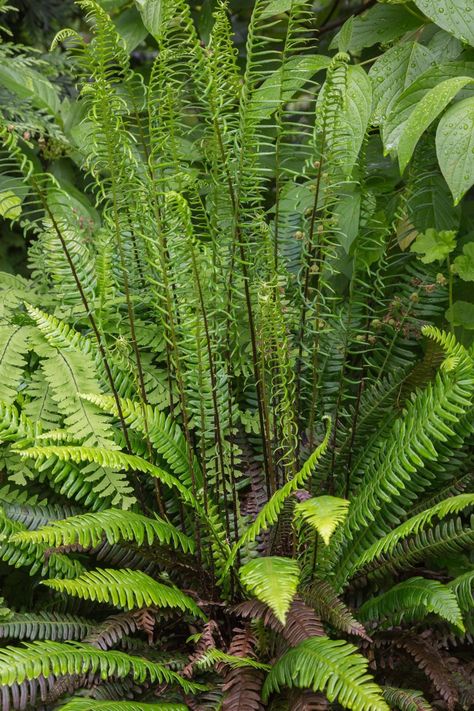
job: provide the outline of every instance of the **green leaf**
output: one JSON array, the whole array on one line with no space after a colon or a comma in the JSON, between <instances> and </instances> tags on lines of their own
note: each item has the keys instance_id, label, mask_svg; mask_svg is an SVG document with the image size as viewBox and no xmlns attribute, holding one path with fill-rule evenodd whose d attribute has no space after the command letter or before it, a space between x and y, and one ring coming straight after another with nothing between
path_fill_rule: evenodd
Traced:
<instances>
[{"instance_id":1,"label":"green leaf","mask_svg":"<svg viewBox=\"0 0 474 711\"><path fill-rule=\"evenodd\" d=\"M159 35L164 11L162 0L135 0L135 4L140 12L143 24L150 34L156 39Z\"/></svg>"},{"instance_id":2,"label":"green leaf","mask_svg":"<svg viewBox=\"0 0 474 711\"><path fill-rule=\"evenodd\" d=\"M400 169L402 173L412 156L417 143L424 132L436 117L440 114L463 87L474 80L468 77L459 77L444 81L426 93L414 109L405 123L398 142L398 156Z\"/></svg>"},{"instance_id":3,"label":"green leaf","mask_svg":"<svg viewBox=\"0 0 474 711\"><path fill-rule=\"evenodd\" d=\"M300 503L295 506L295 516L303 518L307 522L316 529L323 539L326 545L328 545L331 537L338 525L344 521L347 515L349 504L347 500L327 495L309 499Z\"/></svg>"},{"instance_id":4,"label":"green leaf","mask_svg":"<svg viewBox=\"0 0 474 711\"><path fill-rule=\"evenodd\" d=\"M112 604L118 607L128 610L138 609L146 606L169 607L191 612L195 616L205 619L204 615L193 599L178 589L158 582L141 571L122 568L118 570L98 568L94 570L89 570L76 578L67 580L56 578L42 581L43 584L55 590L83 599Z\"/></svg>"},{"instance_id":5,"label":"green leaf","mask_svg":"<svg viewBox=\"0 0 474 711\"><path fill-rule=\"evenodd\" d=\"M457 274L465 281L474 281L474 242L471 242L463 246L463 254L458 256L454 261L452 268L453 272Z\"/></svg>"},{"instance_id":6,"label":"green leaf","mask_svg":"<svg viewBox=\"0 0 474 711\"><path fill-rule=\"evenodd\" d=\"M341 706L358 711L390 711L382 696L382 691L367 672L368 662L357 650L355 646L342 640L333 640L326 637L310 637L281 656L271 670L265 682L262 693L265 704L271 693L279 690L284 686L322 691L331 703L336 700Z\"/></svg>"},{"instance_id":7,"label":"green leaf","mask_svg":"<svg viewBox=\"0 0 474 711\"><path fill-rule=\"evenodd\" d=\"M0 84L21 98L28 98L34 103L37 108L44 109L50 114L54 116L58 115L60 111L60 101L57 88L47 79L38 72L31 68L23 66L20 72L11 62L3 59L0 65Z\"/></svg>"},{"instance_id":8,"label":"green leaf","mask_svg":"<svg viewBox=\"0 0 474 711\"><path fill-rule=\"evenodd\" d=\"M128 701L102 701L89 698L75 698L66 702L66 704L61 706L61 711L188 711L189 706L175 702L167 702L151 703Z\"/></svg>"},{"instance_id":9,"label":"green leaf","mask_svg":"<svg viewBox=\"0 0 474 711\"><path fill-rule=\"evenodd\" d=\"M470 97L452 106L446 113L439 122L436 137L436 149L441 170L452 193L456 206L474 182L474 97Z\"/></svg>"},{"instance_id":10,"label":"green leaf","mask_svg":"<svg viewBox=\"0 0 474 711\"><path fill-rule=\"evenodd\" d=\"M358 54L364 48L391 41L416 28L423 24L422 20L400 6L378 4L356 17L351 18L352 29L350 41L347 49L352 53ZM344 26L331 42L330 49L334 49L338 47L340 35L345 31Z\"/></svg>"},{"instance_id":11,"label":"green leaf","mask_svg":"<svg viewBox=\"0 0 474 711\"><path fill-rule=\"evenodd\" d=\"M440 67L436 66L429 69L417 77L413 83L409 86L392 102L388 108L386 119L382 121L382 135L385 152L397 152L398 144L405 125L412 113L426 94L443 82L449 79L456 79L460 76L474 78L474 68L472 64L457 61Z\"/></svg>"},{"instance_id":12,"label":"green leaf","mask_svg":"<svg viewBox=\"0 0 474 711\"><path fill-rule=\"evenodd\" d=\"M5 218L12 220L17 219L21 213L21 200L11 189L6 191L0 192L0 215Z\"/></svg>"},{"instance_id":13,"label":"green leaf","mask_svg":"<svg viewBox=\"0 0 474 711\"><path fill-rule=\"evenodd\" d=\"M373 123L380 124L385 118L390 106L394 101L416 78L430 67L433 61L433 55L426 47L416 42L407 42L394 46L382 54L380 58L375 61L369 72L369 76L373 84Z\"/></svg>"},{"instance_id":14,"label":"green leaf","mask_svg":"<svg viewBox=\"0 0 474 711\"><path fill-rule=\"evenodd\" d=\"M411 247L411 251L419 255L422 262L427 264L436 261L442 262L456 247L456 243L455 239L456 233L453 231L442 231L438 232L433 228L429 228L426 232L419 235Z\"/></svg>"},{"instance_id":15,"label":"green leaf","mask_svg":"<svg viewBox=\"0 0 474 711\"><path fill-rule=\"evenodd\" d=\"M428 17L439 26L447 31L462 41L470 44L474 47L474 24L472 13L474 9L470 0L414 0L416 6Z\"/></svg>"},{"instance_id":16,"label":"green leaf","mask_svg":"<svg viewBox=\"0 0 474 711\"><path fill-rule=\"evenodd\" d=\"M417 577L403 581L386 592L365 602L359 610L359 616L362 621L382 621L386 620L391 624L399 624L405 619L422 619L429 613L435 614L455 625L460 629L464 629L461 612L454 592L438 581Z\"/></svg>"},{"instance_id":17,"label":"green leaf","mask_svg":"<svg viewBox=\"0 0 474 711\"><path fill-rule=\"evenodd\" d=\"M464 328L467 330L474 330L474 303L458 300L446 311L446 319L454 326L459 326Z\"/></svg>"},{"instance_id":18,"label":"green leaf","mask_svg":"<svg viewBox=\"0 0 474 711\"><path fill-rule=\"evenodd\" d=\"M288 12L299 4L303 4L307 0L268 0L266 5L260 15L262 19Z\"/></svg>"},{"instance_id":19,"label":"green leaf","mask_svg":"<svg viewBox=\"0 0 474 711\"><path fill-rule=\"evenodd\" d=\"M124 40L128 52L132 52L148 35L148 30L144 25L141 15L135 7L132 7L122 12L115 21L116 29Z\"/></svg>"},{"instance_id":20,"label":"green leaf","mask_svg":"<svg viewBox=\"0 0 474 711\"><path fill-rule=\"evenodd\" d=\"M298 562L292 559L272 556L253 559L239 569L239 576L244 586L261 601L268 605L280 622L284 625L286 621L286 617L298 585L300 572Z\"/></svg>"}]
</instances>

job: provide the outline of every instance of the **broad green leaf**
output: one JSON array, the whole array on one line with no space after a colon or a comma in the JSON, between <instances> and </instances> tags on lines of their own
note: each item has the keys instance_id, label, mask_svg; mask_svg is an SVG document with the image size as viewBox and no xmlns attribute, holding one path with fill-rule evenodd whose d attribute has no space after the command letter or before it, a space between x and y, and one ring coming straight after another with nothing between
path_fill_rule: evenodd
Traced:
<instances>
[{"instance_id":1,"label":"broad green leaf","mask_svg":"<svg viewBox=\"0 0 474 711\"><path fill-rule=\"evenodd\" d=\"M244 586L261 601L267 604L281 623L285 624L288 611L297 589L300 573L298 562L292 559L274 556L255 558L240 568L239 575Z\"/></svg>"},{"instance_id":2,"label":"broad green leaf","mask_svg":"<svg viewBox=\"0 0 474 711\"><path fill-rule=\"evenodd\" d=\"M467 330L474 330L474 303L458 300L446 311L446 319L454 326L459 326L464 328Z\"/></svg>"},{"instance_id":3,"label":"broad green leaf","mask_svg":"<svg viewBox=\"0 0 474 711\"><path fill-rule=\"evenodd\" d=\"M309 499L300 503L295 506L295 517L300 517L317 530L326 545L329 544L331 537L338 525L344 521L348 513L349 501L336 497L327 495Z\"/></svg>"},{"instance_id":4,"label":"broad green leaf","mask_svg":"<svg viewBox=\"0 0 474 711\"><path fill-rule=\"evenodd\" d=\"M474 6L471 0L414 0L416 6L428 17L438 25L462 41L470 44L474 47Z\"/></svg>"},{"instance_id":5,"label":"broad green leaf","mask_svg":"<svg viewBox=\"0 0 474 711\"><path fill-rule=\"evenodd\" d=\"M465 85L473 82L474 80L468 77L459 77L446 80L427 92L416 106L405 123L399 139L398 150L398 155L400 170L402 173L412 156L419 139L432 122L446 107L456 95Z\"/></svg>"},{"instance_id":6,"label":"broad green leaf","mask_svg":"<svg viewBox=\"0 0 474 711\"><path fill-rule=\"evenodd\" d=\"M344 194L340 196L339 201L335 209L334 215L337 220L337 236L339 241L347 254L350 254L351 247L357 237L359 230L361 203L361 194L360 189L356 188L352 189L349 188L344 190Z\"/></svg>"},{"instance_id":7,"label":"broad green leaf","mask_svg":"<svg viewBox=\"0 0 474 711\"><path fill-rule=\"evenodd\" d=\"M127 9L120 14L116 20L115 23L117 30L125 42L126 46L128 52L132 52L148 35L148 30L145 26L141 16L136 7L132 7Z\"/></svg>"},{"instance_id":8,"label":"broad green leaf","mask_svg":"<svg viewBox=\"0 0 474 711\"><path fill-rule=\"evenodd\" d=\"M427 42L427 47L438 62L445 62L458 58L462 51L462 45L459 40L435 25L431 27L436 28L431 39Z\"/></svg>"},{"instance_id":9,"label":"broad green leaf","mask_svg":"<svg viewBox=\"0 0 474 711\"><path fill-rule=\"evenodd\" d=\"M426 94L443 82L452 78L456 79L460 76L474 78L474 64L466 62L451 62L445 65L432 67L423 73L392 102L387 113L387 117L382 126L382 135L385 152L397 152L398 144L405 125L411 114Z\"/></svg>"},{"instance_id":10,"label":"broad green leaf","mask_svg":"<svg viewBox=\"0 0 474 711\"><path fill-rule=\"evenodd\" d=\"M453 272L458 274L464 281L474 281L474 242L471 242L463 246L463 254L456 257L453 263Z\"/></svg>"},{"instance_id":11,"label":"broad green leaf","mask_svg":"<svg viewBox=\"0 0 474 711\"><path fill-rule=\"evenodd\" d=\"M391 41L418 27L423 24L423 20L417 17L401 6L377 4L352 20L352 30L348 50L352 53L358 54L362 49ZM344 26L331 42L330 49L334 49L338 47L340 34L344 32Z\"/></svg>"},{"instance_id":12,"label":"broad green leaf","mask_svg":"<svg viewBox=\"0 0 474 711\"><path fill-rule=\"evenodd\" d=\"M135 0L135 4L140 12L143 24L147 30L153 37L157 38L159 35L162 18L162 14L163 10L162 5L162 0Z\"/></svg>"},{"instance_id":13,"label":"broad green leaf","mask_svg":"<svg viewBox=\"0 0 474 711\"><path fill-rule=\"evenodd\" d=\"M441 119L438 125L436 137L436 147L439 165L452 193L456 206L466 192L474 183L474 97L470 97L452 106Z\"/></svg>"},{"instance_id":14,"label":"broad green leaf","mask_svg":"<svg viewBox=\"0 0 474 711\"><path fill-rule=\"evenodd\" d=\"M21 200L11 189L6 191L0 192L0 215L5 218L12 220L17 219L21 213Z\"/></svg>"},{"instance_id":15,"label":"broad green leaf","mask_svg":"<svg viewBox=\"0 0 474 711\"><path fill-rule=\"evenodd\" d=\"M22 98L26 98L31 99L35 106L46 111L53 116L58 116L60 109L60 102L57 89L52 83L38 72L29 67L22 67L21 72L10 62L3 60L0 64L0 85L4 86L11 92Z\"/></svg>"},{"instance_id":16,"label":"broad green leaf","mask_svg":"<svg viewBox=\"0 0 474 711\"><path fill-rule=\"evenodd\" d=\"M270 17L284 13L289 11L299 5L303 4L307 0L268 0L266 7L264 9L260 15L261 18L265 18Z\"/></svg>"},{"instance_id":17,"label":"broad green leaf","mask_svg":"<svg viewBox=\"0 0 474 711\"><path fill-rule=\"evenodd\" d=\"M402 44L398 44L383 53L381 57L375 61L368 74L373 83L373 115L372 120L377 124L384 120L391 103L421 74L433 64L433 55L426 47L416 42L408 42Z\"/></svg>"},{"instance_id":18,"label":"broad green leaf","mask_svg":"<svg viewBox=\"0 0 474 711\"><path fill-rule=\"evenodd\" d=\"M411 251L421 256L420 258L423 263L431 263L435 261L443 261L455 249L456 245L455 237L456 233L453 231L442 231L438 232L434 229L430 227L425 233L418 235L415 242L411 245Z\"/></svg>"}]
</instances>

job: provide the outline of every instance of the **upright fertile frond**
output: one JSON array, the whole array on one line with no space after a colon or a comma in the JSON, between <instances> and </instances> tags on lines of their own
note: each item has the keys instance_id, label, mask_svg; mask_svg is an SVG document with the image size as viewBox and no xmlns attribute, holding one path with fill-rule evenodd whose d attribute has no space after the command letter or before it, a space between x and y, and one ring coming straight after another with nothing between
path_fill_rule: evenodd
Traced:
<instances>
[{"instance_id":1,"label":"upright fertile frond","mask_svg":"<svg viewBox=\"0 0 474 711\"><path fill-rule=\"evenodd\" d=\"M26 363L25 355L27 351L27 344L30 331L28 327L12 325L0 325L0 400L10 405L15 399L17 395L17 389L21 379Z\"/></svg>"},{"instance_id":2,"label":"upright fertile frond","mask_svg":"<svg viewBox=\"0 0 474 711\"><path fill-rule=\"evenodd\" d=\"M97 569L91 571L87 571L77 578L68 581L57 579L42 581L48 587L82 599L88 599L100 602L109 602L117 606L127 609L135 609L146 606L155 605L159 607L169 607L191 612L195 616L206 619L202 612L191 598L176 588L160 583L142 572L124 569L117 570L109 569Z\"/></svg>"},{"instance_id":3,"label":"upright fertile frond","mask_svg":"<svg viewBox=\"0 0 474 711\"><path fill-rule=\"evenodd\" d=\"M310 456L297 474L281 488L275 492L270 500L262 509L237 544L238 548L254 540L263 531L267 529L276 522L285 502L294 492L303 487L311 475L319 460L325 452L328 445L331 431L331 423L328 419L325 436L321 443Z\"/></svg>"},{"instance_id":4,"label":"upright fertile frond","mask_svg":"<svg viewBox=\"0 0 474 711\"><path fill-rule=\"evenodd\" d=\"M460 628L464 629L461 612L454 592L438 581L416 577L399 583L386 592L365 602L359 610L359 615L362 621L392 624L399 624L405 620L422 619L429 613L434 613Z\"/></svg>"},{"instance_id":5,"label":"upright fertile frond","mask_svg":"<svg viewBox=\"0 0 474 711\"><path fill-rule=\"evenodd\" d=\"M389 707L383 699L381 690L367 673L368 661L356 651L356 647L341 640L331 640L325 637L318 637L306 640L296 647L286 652L272 668L265 682L262 695L265 702L271 694L285 686L323 691L331 702L336 700L344 707L358 711L388 711Z\"/></svg>"},{"instance_id":6,"label":"upright fertile frond","mask_svg":"<svg viewBox=\"0 0 474 711\"><path fill-rule=\"evenodd\" d=\"M153 682L175 684L188 693L201 689L200 685L189 682L163 665L113 650L103 651L88 645L76 643L65 644L51 641L44 642L38 641L19 647L7 647L0 650L0 684L7 686L44 676L78 675L98 671L102 677L114 676L123 677L130 675L137 681L142 682L148 679Z\"/></svg>"},{"instance_id":7,"label":"upright fertile frond","mask_svg":"<svg viewBox=\"0 0 474 711\"><path fill-rule=\"evenodd\" d=\"M253 559L240 568L239 575L244 586L260 600L267 604L280 622L284 625L286 621L287 615L298 586L300 572L298 562L288 558L270 556Z\"/></svg>"},{"instance_id":8,"label":"upright fertile frond","mask_svg":"<svg viewBox=\"0 0 474 711\"><path fill-rule=\"evenodd\" d=\"M44 543L53 547L66 546L78 544L85 548L96 547L105 538L112 546L122 540L133 542L140 546L145 545L152 545L155 541L162 544L171 544L177 548L181 548L185 553L194 551L194 541L180 531L170 523L158 517L153 519L134 512L117 509L111 509L95 513L91 513L70 517L64 520L53 521L47 526L35 531L25 532L16 536L14 540L22 542Z\"/></svg>"}]
</instances>

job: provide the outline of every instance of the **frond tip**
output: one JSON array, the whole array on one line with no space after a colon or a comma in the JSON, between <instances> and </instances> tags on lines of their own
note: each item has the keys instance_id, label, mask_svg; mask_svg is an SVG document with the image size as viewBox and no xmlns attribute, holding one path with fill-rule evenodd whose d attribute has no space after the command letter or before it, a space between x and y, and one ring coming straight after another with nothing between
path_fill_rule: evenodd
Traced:
<instances>
[{"instance_id":1,"label":"frond tip","mask_svg":"<svg viewBox=\"0 0 474 711\"><path fill-rule=\"evenodd\" d=\"M356 651L356 647L341 640L333 640L326 637L314 637L306 640L284 654L273 667L265 681L262 694L264 702L268 701L270 694L284 686L323 691L331 703L335 699L344 707L358 711L389 711L389 707L383 699L382 691L367 672L368 661Z\"/></svg>"},{"instance_id":2,"label":"frond tip","mask_svg":"<svg viewBox=\"0 0 474 711\"><path fill-rule=\"evenodd\" d=\"M297 589L300 572L298 562L288 558L273 556L252 559L240 569L240 578L243 584L260 600L268 605L283 626L286 622L286 617Z\"/></svg>"},{"instance_id":3,"label":"frond tip","mask_svg":"<svg viewBox=\"0 0 474 711\"><path fill-rule=\"evenodd\" d=\"M295 507L295 518L301 518L315 528L322 538L325 544L329 544L331 537L338 525L344 521L348 513L349 501L339 498L327 495L313 498L298 503Z\"/></svg>"}]
</instances>

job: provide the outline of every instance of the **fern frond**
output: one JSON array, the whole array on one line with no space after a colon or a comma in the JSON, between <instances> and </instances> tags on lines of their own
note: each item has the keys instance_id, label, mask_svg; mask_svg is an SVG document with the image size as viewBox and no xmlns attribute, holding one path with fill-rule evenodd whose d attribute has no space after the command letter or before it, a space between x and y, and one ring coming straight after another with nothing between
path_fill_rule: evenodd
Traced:
<instances>
[{"instance_id":1,"label":"fern frond","mask_svg":"<svg viewBox=\"0 0 474 711\"><path fill-rule=\"evenodd\" d=\"M114 650L102 651L87 645L76 643L62 643L50 641L39 641L25 644L21 647L8 647L0 649L0 684L8 686L28 680L36 679L41 676L81 675L85 673L98 671L103 678L111 676L124 677L130 675L137 681L143 682L148 678L152 682L176 684L189 694L203 688L201 685L189 682L163 665Z\"/></svg>"},{"instance_id":2,"label":"fern frond","mask_svg":"<svg viewBox=\"0 0 474 711\"><path fill-rule=\"evenodd\" d=\"M177 489L185 502L191 504L195 509L200 510L199 505L192 493L175 477L137 455L130 455L118 451L98 447L76 446L50 446L46 447L36 447L22 450L18 452L21 456L35 459L39 468L44 464L48 465L49 459L56 458L63 462L74 462L80 464L86 462L93 462L105 468L138 471L152 475L159 479L166 485Z\"/></svg>"},{"instance_id":3,"label":"fern frond","mask_svg":"<svg viewBox=\"0 0 474 711\"><path fill-rule=\"evenodd\" d=\"M111 603L119 607L130 610L153 605L160 607L169 607L187 611L198 617L206 619L204 614L191 598L176 588L158 582L143 572L124 569L117 570L109 569L95 569L84 573L77 578L70 580L52 579L43 581L43 584L53 589L79 598Z\"/></svg>"},{"instance_id":4,"label":"fern frond","mask_svg":"<svg viewBox=\"0 0 474 711\"><path fill-rule=\"evenodd\" d=\"M234 669L241 669L250 668L262 671L269 671L271 667L267 664L260 663L249 657L244 657L226 653L216 648L212 648L203 653L196 665L204 669L211 667L216 664L224 664Z\"/></svg>"},{"instance_id":5,"label":"fern frond","mask_svg":"<svg viewBox=\"0 0 474 711\"><path fill-rule=\"evenodd\" d=\"M278 520L278 517L283 508L285 501L296 491L304 486L311 475L319 460L325 452L328 445L331 431L331 423L329 417L326 432L323 440L307 460L299 472L279 490L274 494L257 515L256 519L248 528L242 537L235 545L232 552L232 559L235 558L238 549L247 544L255 540L259 534L266 530Z\"/></svg>"},{"instance_id":6,"label":"fern frond","mask_svg":"<svg viewBox=\"0 0 474 711\"><path fill-rule=\"evenodd\" d=\"M172 417L149 405L144 408L142 404L124 399L120 400L123 416L128 426L144 435L148 436L152 445L168 464L172 472L182 480L186 485L190 487L189 461L185 437L181 430ZM88 394L81 396L106 412L118 416L117 404L114 398L110 396ZM193 470L198 476L198 485L202 476L197 458L195 456Z\"/></svg>"},{"instance_id":7,"label":"fern frond","mask_svg":"<svg viewBox=\"0 0 474 711\"><path fill-rule=\"evenodd\" d=\"M77 616L52 612L39 612L37 613L14 613L10 619L0 622L0 638L7 639L51 640L55 641L82 640L93 630L95 623Z\"/></svg>"},{"instance_id":8,"label":"fern frond","mask_svg":"<svg viewBox=\"0 0 474 711\"><path fill-rule=\"evenodd\" d=\"M364 552L362 556L354 563L355 571L367 564L383 555L389 555L400 541L411 535L417 535L427 526L431 523L434 518L441 519L474 505L474 494L461 494L444 500L430 508L412 517L403 523L388 534L378 540Z\"/></svg>"},{"instance_id":9,"label":"fern frond","mask_svg":"<svg viewBox=\"0 0 474 711\"><path fill-rule=\"evenodd\" d=\"M359 615L362 621L370 621L383 622L387 620L391 624L399 624L403 621L422 618L430 613L436 614L462 630L464 629L461 612L454 592L438 581L416 577L400 583L384 593L365 602L359 610Z\"/></svg>"},{"instance_id":10,"label":"fern frond","mask_svg":"<svg viewBox=\"0 0 474 711\"><path fill-rule=\"evenodd\" d=\"M316 579L313 583L302 590L302 596L306 603L312 607L320 617L329 623L336 629L351 634L356 635L370 641L370 638L361 622L357 620L351 611L339 597L328 581L324 580Z\"/></svg>"},{"instance_id":11,"label":"fern frond","mask_svg":"<svg viewBox=\"0 0 474 711\"><path fill-rule=\"evenodd\" d=\"M249 600L239 604L233 609L236 613L244 618L262 622L264 626L266 626L283 636L290 646L295 647L303 640L314 636L323 636L324 632L322 623L320 619L309 605L306 605L300 597L296 595L292 602L288 612L285 626L280 622L269 607L259 600Z\"/></svg>"},{"instance_id":12,"label":"fern frond","mask_svg":"<svg viewBox=\"0 0 474 711\"><path fill-rule=\"evenodd\" d=\"M382 691L367 672L368 661L356 651L356 647L341 640L331 640L324 636L306 640L296 647L286 652L276 663L271 670L264 684L262 696L265 703L272 692L278 691L284 686L295 687L324 692L330 702L337 700L344 707L358 711L388 711L389 707L383 699Z\"/></svg>"},{"instance_id":13,"label":"fern frond","mask_svg":"<svg viewBox=\"0 0 474 711\"><path fill-rule=\"evenodd\" d=\"M153 703L126 701L102 701L93 699L81 698L77 698L69 701L61 706L62 711L188 711L188 706L183 704L170 702Z\"/></svg>"},{"instance_id":14,"label":"fern frond","mask_svg":"<svg viewBox=\"0 0 474 711\"><path fill-rule=\"evenodd\" d=\"M194 551L194 541L168 522L158 517L154 519L129 511L123 511L119 509L111 509L93 513L72 516L64 520L53 521L47 526L35 531L31 531L18 534L12 539L21 542L43 543L55 547L79 544L85 548L95 547L101 543L104 537L109 544L113 545L123 540L136 543L138 546L151 545L156 541L162 544L170 544L186 553Z\"/></svg>"},{"instance_id":15,"label":"fern frond","mask_svg":"<svg viewBox=\"0 0 474 711\"><path fill-rule=\"evenodd\" d=\"M30 329L26 326L12 325L0 325L0 400L7 404L11 404L15 399L17 395L17 389L23 374L26 363L25 355L28 351L27 344L30 333Z\"/></svg>"},{"instance_id":16,"label":"fern frond","mask_svg":"<svg viewBox=\"0 0 474 711\"><path fill-rule=\"evenodd\" d=\"M408 689L388 687L382 687L384 698L390 706L392 708L400 709L398 711L432 711L432 707L419 691Z\"/></svg>"},{"instance_id":17,"label":"fern frond","mask_svg":"<svg viewBox=\"0 0 474 711\"><path fill-rule=\"evenodd\" d=\"M239 575L244 586L260 600L267 604L281 623L285 625L288 612L297 589L300 572L298 561L287 558L270 556L253 559L240 568Z\"/></svg>"},{"instance_id":18,"label":"fern frond","mask_svg":"<svg viewBox=\"0 0 474 711\"><path fill-rule=\"evenodd\" d=\"M296 504L294 514L296 519L300 518L311 525L321 536L325 544L328 545L332 535L338 525L344 521L348 513L349 501L331 496L319 496Z\"/></svg>"}]
</instances>

